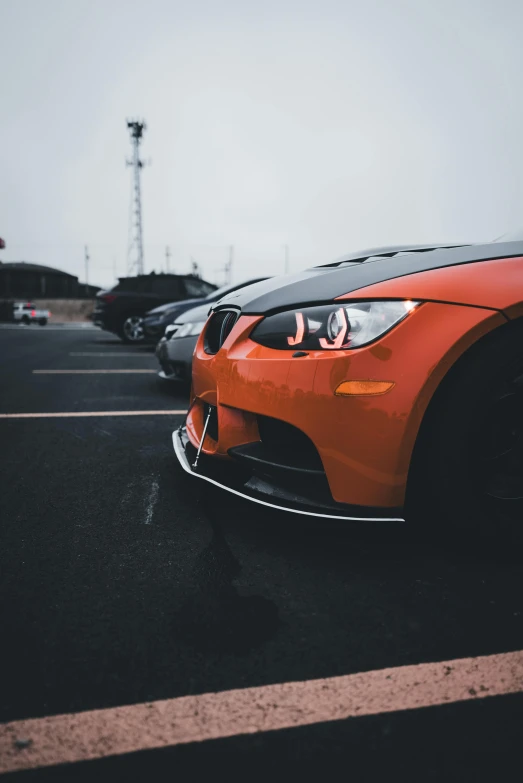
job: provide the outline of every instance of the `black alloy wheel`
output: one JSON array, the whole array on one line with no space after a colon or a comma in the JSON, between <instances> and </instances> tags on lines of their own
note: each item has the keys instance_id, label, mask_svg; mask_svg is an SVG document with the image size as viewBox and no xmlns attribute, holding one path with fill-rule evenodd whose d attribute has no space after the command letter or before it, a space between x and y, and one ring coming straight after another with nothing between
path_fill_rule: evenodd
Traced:
<instances>
[{"instance_id":1,"label":"black alloy wheel","mask_svg":"<svg viewBox=\"0 0 523 783\"><path fill-rule=\"evenodd\" d=\"M121 328L119 334L123 341L129 344L137 344L143 342L145 338L143 327L143 317L139 315L136 314L127 316L124 320Z\"/></svg>"},{"instance_id":2,"label":"black alloy wheel","mask_svg":"<svg viewBox=\"0 0 523 783\"><path fill-rule=\"evenodd\" d=\"M481 539L502 545L511 539L523 539L523 318L497 328L479 341L452 367L436 392L424 417L414 450L408 479L406 515L421 530L430 530L431 536L447 542L460 538L472 545Z\"/></svg>"}]
</instances>

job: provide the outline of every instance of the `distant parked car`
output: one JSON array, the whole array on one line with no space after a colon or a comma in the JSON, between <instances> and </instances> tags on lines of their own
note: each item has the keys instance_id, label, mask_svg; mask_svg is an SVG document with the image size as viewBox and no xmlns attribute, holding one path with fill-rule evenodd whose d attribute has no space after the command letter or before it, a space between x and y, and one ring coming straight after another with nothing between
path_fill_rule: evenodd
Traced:
<instances>
[{"instance_id":1,"label":"distant parked car","mask_svg":"<svg viewBox=\"0 0 523 783\"><path fill-rule=\"evenodd\" d=\"M169 303L186 301L190 299L199 299L206 296L216 289L216 286L191 275L151 274L147 275L119 278L119 283L111 289L98 292L92 318L95 324L105 330L115 333L126 343L139 343L144 341L143 317L152 307Z\"/></svg>"},{"instance_id":2,"label":"distant parked car","mask_svg":"<svg viewBox=\"0 0 523 783\"><path fill-rule=\"evenodd\" d=\"M176 322L181 315L186 311L195 307L206 304L208 309L215 302L222 297L250 283L267 278L258 278L245 283L229 284L215 290L203 297L186 300L182 302L172 302L155 308L147 313L144 319L143 324L145 339L152 342L156 342L163 337L167 326Z\"/></svg>"},{"instance_id":3,"label":"distant parked car","mask_svg":"<svg viewBox=\"0 0 523 783\"><path fill-rule=\"evenodd\" d=\"M30 302L15 302L13 305L12 318L15 322L28 325L33 323L37 323L42 326L46 325L52 313L46 309L38 309Z\"/></svg>"},{"instance_id":4,"label":"distant parked car","mask_svg":"<svg viewBox=\"0 0 523 783\"><path fill-rule=\"evenodd\" d=\"M267 279L262 277L248 280L238 284L220 288L207 298L206 302L181 314L172 325L166 327L164 338L158 343L156 353L161 368L158 374L161 379L182 382L190 382L192 365L192 358L197 339L205 324L210 308L220 299L236 290Z\"/></svg>"},{"instance_id":5,"label":"distant parked car","mask_svg":"<svg viewBox=\"0 0 523 783\"><path fill-rule=\"evenodd\" d=\"M148 342L153 343L157 343L164 335L166 326L176 321L179 316L187 310L194 308L207 301L212 302L214 292L210 293L209 297L193 298L177 302L170 302L155 308L146 313L143 322L144 339Z\"/></svg>"}]
</instances>

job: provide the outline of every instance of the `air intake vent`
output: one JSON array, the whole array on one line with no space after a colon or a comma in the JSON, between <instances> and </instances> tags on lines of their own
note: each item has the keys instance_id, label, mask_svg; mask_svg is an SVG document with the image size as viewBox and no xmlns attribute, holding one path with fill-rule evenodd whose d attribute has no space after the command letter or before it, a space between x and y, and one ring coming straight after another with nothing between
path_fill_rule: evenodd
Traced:
<instances>
[{"instance_id":1,"label":"air intake vent","mask_svg":"<svg viewBox=\"0 0 523 783\"><path fill-rule=\"evenodd\" d=\"M238 310L221 310L211 316L204 335L204 349L207 354L215 354L219 351L235 324L239 316Z\"/></svg>"}]
</instances>

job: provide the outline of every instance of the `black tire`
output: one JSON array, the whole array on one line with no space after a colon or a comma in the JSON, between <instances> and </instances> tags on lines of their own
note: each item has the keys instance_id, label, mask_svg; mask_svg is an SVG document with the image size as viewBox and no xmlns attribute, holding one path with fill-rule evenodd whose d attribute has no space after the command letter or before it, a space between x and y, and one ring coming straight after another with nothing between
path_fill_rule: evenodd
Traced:
<instances>
[{"instance_id":1,"label":"black tire","mask_svg":"<svg viewBox=\"0 0 523 783\"><path fill-rule=\"evenodd\" d=\"M21 320L22 323L26 325L30 325L31 321L29 317L27 316L23 316Z\"/></svg>"},{"instance_id":2,"label":"black tire","mask_svg":"<svg viewBox=\"0 0 523 783\"><path fill-rule=\"evenodd\" d=\"M447 375L430 405L422 425L413 455L407 495L407 515L418 526L428 525L430 531L441 537L456 534L456 540L473 542L486 540L498 542L523 535L523 320L501 327L474 346Z\"/></svg>"},{"instance_id":3,"label":"black tire","mask_svg":"<svg viewBox=\"0 0 523 783\"><path fill-rule=\"evenodd\" d=\"M47 323L47 319L45 318L40 318L38 322L40 326L45 326Z\"/></svg>"},{"instance_id":4,"label":"black tire","mask_svg":"<svg viewBox=\"0 0 523 783\"><path fill-rule=\"evenodd\" d=\"M140 344L144 342L145 336L143 329L143 316L135 313L136 314L129 314L125 316L118 331L119 337L127 344Z\"/></svg>"}]
</instances>

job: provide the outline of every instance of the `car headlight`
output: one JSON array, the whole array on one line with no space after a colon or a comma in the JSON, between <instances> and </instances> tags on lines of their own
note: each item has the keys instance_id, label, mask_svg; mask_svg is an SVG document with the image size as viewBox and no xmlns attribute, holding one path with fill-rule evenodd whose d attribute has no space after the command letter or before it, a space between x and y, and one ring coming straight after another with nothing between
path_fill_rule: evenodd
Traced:
<instances>
[{"instance_id":1,"label":"car headlight","mask_svg":"<svg viewBox=\"0 0 523 783\"><path fill-rule=\"evenodd\" d=\"M185 323L173 334L172 339L175 339L195 335L199 335L203 329L206 321L199 321L197 322Z\"/></svg>"},{"instance_id":2,"label":"car headlight","mask_svg":"<svg viewBox=\"0 0 523 783\"><path fill-rule=\"evenodd\" d=\"M421 303L410 301L385 301L355 302L312 307L298 308L267 317L257 325L251 334L251 340L271 348L290 350L302 349L311 350L341 350L358 348L376 340L409 315Z\"/></svg>"}]
</instances>

